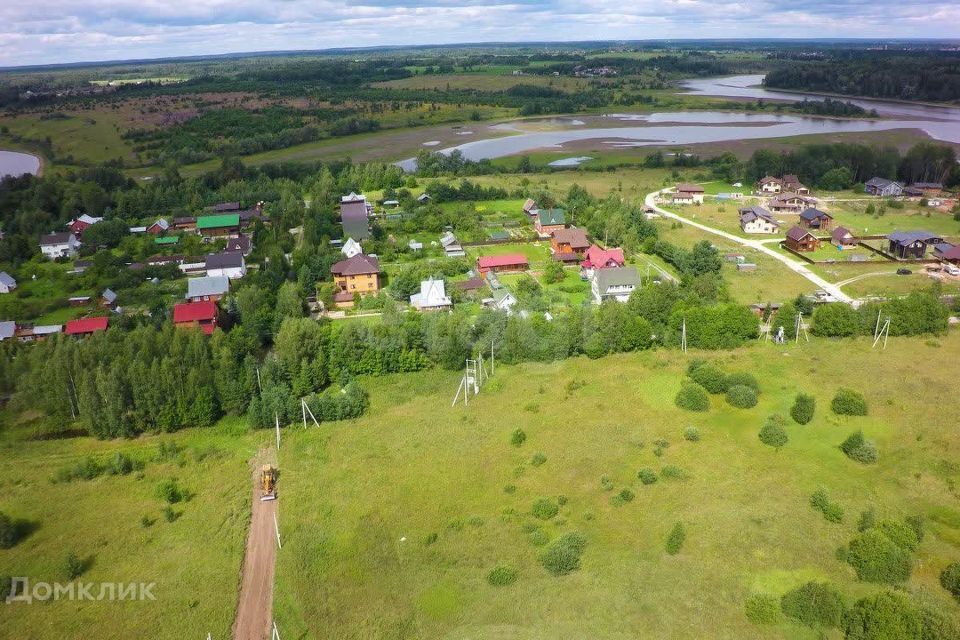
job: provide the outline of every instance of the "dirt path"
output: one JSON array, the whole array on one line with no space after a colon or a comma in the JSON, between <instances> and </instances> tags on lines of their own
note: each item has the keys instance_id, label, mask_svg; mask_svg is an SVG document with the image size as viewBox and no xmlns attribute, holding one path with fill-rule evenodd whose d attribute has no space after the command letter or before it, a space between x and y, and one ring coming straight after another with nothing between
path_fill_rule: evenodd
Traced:
<instances>
[{"instance_id":1,"label":"dirt path","mask_svg":"<svg viewBox=\"0 0 960 640\"><path fill-rule=\"evenodd\" d=\"M277 545L274 519L277 513L278 500L261 502L259 482L260 464L255 464L252 497L251 520L242 572L242 580L238 606L233 631L233 640L266 640L270 638L272 619L272 603L275 561Z\"/></svg>"}]
</instances>

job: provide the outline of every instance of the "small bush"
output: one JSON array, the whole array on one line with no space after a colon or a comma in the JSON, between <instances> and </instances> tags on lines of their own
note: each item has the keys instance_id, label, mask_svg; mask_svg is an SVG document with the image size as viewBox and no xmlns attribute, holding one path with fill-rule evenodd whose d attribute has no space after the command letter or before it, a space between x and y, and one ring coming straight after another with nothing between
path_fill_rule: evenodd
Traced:
<instances>
[{"instance_id":1,"label":"small bush","mask_svg":"<svg viewBox=\"0 0 960 640\"><path fill-rule=\"evenodd\" d=\"M875 525L876 519L875 511L871 507L861 513L858 523L858 531L862 532L871 528Z\"/></svg>"},{"instance_id":2,"label":"small bush","mask_svg":"<svg viewBox=\"0 0 960 640\"><path fill-rule=\"evenodd\" d=\"M601 487L604 491L612 491L614 488L614 484L612 480L607 476L603 476L600 481Z\"/></svg>"},{"instance_id":3,"label":"small bush","mask_svg":"<svg viewBox=\"0 0 960 640\"><path fill-rule=\"evenodd\" d=\"M528 534L528 539L531 544L538 547L543 546L549 542L549 536L543 529L537 528Z\"/></svg>"},{"instance_id":4,"label":"small bush","mask_svg":"<svg viewBox=\"0 0 960 640\"><path fill-rule=\"evenodd\" d=\"M707 411L710 406L710 401L708 392L703 387L696 383L684 382L675 398L675 403L679 408L691 411L700 412Z\"/></svg>"},{"instance_id":5,"label":"small bush","mask_svg":"<svg viewBox=\"0 0 960 640\"><path fill-rule=\"evenodd\" d=\"M523 445L526 440L526 434L522 429L518 428L511 434L511 445L518 447Z\"/></svg>"},{"instance_id":6,"label":"small bush","mask_svg":"<svg viewBox=\"0 0 960 640\"><path fill-rule=\"evenodd\" d=\"M70 552L65 556L63 567L68 580L73 580L81 576L85 569L84 563L74 552Z\"/></svg>"},{"instance_id":7,"label":"small bush","mask_svg":"<svg viewBox=\"0 0 960 640\"><path fill-rule=\"evenodd\" d=\"M745 613L747 618L756 625L775 625L779 623L781 619L781 608L780 603L775 596L763 594L755 594L748 599L745 604Z\"/></svg>"},{"instance_id":8,"label":"small bush","mask_svg":"<svg viewBox=\"0 0 960 640\"><path fill-rule=\"evenodd\" d=\"M487 580L490 585L499 587L511 585L517 580L519 574L517 570L513 568L504 566L497 566L488 573Z\"/></svg>"},{"instance_id":9,"label":"small bush","mask_svg":"<svg viewBox=\"0 0 960 640\"><path fill-rule=\"evenodd\" d=\"M173 509L168 505L162 510L165 520L169 523L176 521L181 515Z\"/></svg>"},{"instance_id":10,"label":"small bush","mask_svg":"<svg viewBox=\"0 0 960 640\"><path fill-rule=\"evenodd\" d=\"M809 582L784 594L781 600L782 611L785 615L811 627L835 628L840 626L845 610L844 602L841 593L827 583Z\"/></svg>"},{"instance_id":11,"label":"small bush","mask_svg":"<svg viewBox=\"0 0 960 640\"><path fill-rule=\"evenodd\" d=\"M644 485L650 485L656 483L658 478L656 472L649 468L644 468L639 471L637 476Z\"/></svg>"},{"instance_id":12,"label":"small bush","mask_svg":"<svg viewBox=\"0 0 960 640\"><path fill-rule=\"evenodd\" d=\"M960 603L960 562L953 562L943 569L939 578L941 586L945 589Z\"/></svg>"},{"instance_id":13,"label":"small bush","mask_svg":"<svg viewBox=\"0 0 960 640\"><path fill-rule=\"evenodd\" d=\"M939 611L925 607L921 607L921 619L922 633L921 640L957 640L960 636L960 629L954 619Z\"/></svg>"},{"instance_id":14,"label":"small bush","mask_svg":"<svg viewBox=\"0 0 960 640\"><path fill-rule=\"evenodd\" d=\"M133 471L135 467L135 463L127 454L120 452L116 452L110 462L109 469L110 473L117 475L127 475Z\"/></svg>"},{"instance_id":15,"label":"small bush","mask_svg":"<svg viewBox=\"0 0 960 640\"><path fill-rule=\"evenodd\" d=\"M634 492L628 488L624 488L610 499L611 504L615 506L621 506L627 503L632 502L635 496Z\"/></svg>"},{"instance_id":16,"label":"small bush","mask_svg":"<svg viewBox=\"0 0 960 640\"><path fill-rule=\"evenodd\" d=\"M164 500L169 504L175 504L181 502L185 497L185 493L174 478L170 478L160 483L156 489L157 496Z\"/></svg>"},{"instance_id":17,"label":"small bush","mask_svg":"<svg viewBox=\"0 0 960 640\"><path fill-rule=\"evenodd\" d=\"M547 459L544 454L538 452L533 455L530 462L533 467L538 467L545 463Z\"/></svg>"},{"instance_id":18,"label":"small bush","mask_svg":"<svg viewBox=\"0 0 960 640\"><path fill-rule=\"evenodd\" d=\"M789 437L782 423L782 419L777 416L771 416L765 423L759 432L758 436L761 442L778 450L788 443Z\"/></svg>"},{"instance_id":19,"label":"small bush","mask_svg":"<svg viewBox=\"0 0 960 640\"><path fill-rule=\"evenodd\" d=\"M728 385L729 387L736 386L745 386L749 387L759 394L760 392L760 387L756 377L747 372L736 372L731 374L727 377Z\"/></svg>"},{"instance_id":20,"label":"small bush","mask_svg":"<svg viewBox=\"0 0 960 640\"><path fill-rule=\"evenodd\" d=\"M154 524L155 520L146 515L141 517L141 526L144 528L149 528Z\"/></svg>"},{"instance_id":21,"label":"small bush","mask_svg":"<svg viewBox=\"0 0 960 640\"><path fill-rule=\"evenodd\" d=\"M680 551L685 541L686 535L685 528L681 522L677 522L671 530L667 538L665 547L668 554L675 555Z\"/></svg>"},{"instance_id":22,"label":"small bush","mask_svg":"<svg viewBox=\"0 0 960 640\"><path fill-rule=\"evenodd\" d=\"M905 517L904 521L914 532L918 542L922 542L925 534L925 527L923 515L913 515Z\"/></svg>"},{"instance_id":23,"label":"small bush","mask_svg":"<svg viewBox=\"0 0 960 640\"><path fill-rule=\"evenodd\" d=\"M18 542L19 534L17 525L9 516L0 511L0 548L5 549L12 548Z\"/></svg>"},{"instance_id":24,"label":"small bush","mask_svg":"<svg viewBox=\"0 0 960 640\"><path fill-rule=\"evenodd\" d=\"M689 363L687 369L687 374L688 376L692 375L695 370L707 364L706 360L702 358L693 358Z\"/></svg>"},{"instance_id":25,"label":"small bush","mask_svg":"<svg viewBox=\"0 0 960 640\"><path fill-rule=\"evenodd\" d=\"M747 409L756 406L758 400L757 393L753 388L743 385L734 385L729 388L726 395L727 402L734 407Z\"/></svg>"},{"instance_id":26,"label":"small bush","mask_svg":"<svg viewBox=\"0 0 960 640\"><path fill-rule=\"evenodd\" d=\"M665 465L661 470L661 476L663 479L676 480L683 480L687 478L687 474L680 468L674 465Z\"/></svg>"},{"instance_id":27,"label":"small bush","mask_svg":"<svg viewBox=\"0 0 960 640\"><path fill-rule=\"evenodd\" d=\"M864 532L850 542L847 561L855 570L859 579L868 582L892 584L903 582L908 579L912 570L912 558L910 553L896 544L881 532L874 528Z\"/></svg>"},{"instance_id":28,"label":"small bush","mask_svg":"<svg viewBox=\"0 0 960 640\"><path fill-rule=\"evenodd\" d=\"M839 415L862 416L866 416L868 411L866 401L862 394L853 390L844 388L838 390L831 403L831 408L834 413Z\"/></svg>"},{"instance_id":29,"label":"small bush","mask_svg":"<svg viewBox=\"0 0 960 640\"><path fill-rule=\"evenodd\" d=\"M841 506L837 503L831 502L825 490L819 489L811 495L810 502L812 507L821 512L825 519L830 522L837 523L842 522L844 512Z\"/></svg>"},{"instance_id":30,"label":"small bush","mask_svg":"<svg viewBox=\"0 0 960 640\"><path fill-rule=\"evenodd\" d=\"M729 387L728 378L726 374L717 368L709 364L705 364L693 370L689 375L691 379L712 394L718 394L725 393Z\"/></svg>"},{"instance_id":31,"label":"small bush","mask_svg":"<svg viewBox=\"0 0 960 640\"><path fill-rule=\"evenodd\" d=\"M533 502L531 510L532 515L537 518L543 520L548 520L556 516L559 511L558 505L552 500L548 498L540 498Z\"/></svg>"},{"instance_id":32,"label":"small bush","mask_svg":"<svg viewBox=\"0 0 960 640\"><path fill-rule=\"evenodd\" d=\"M576 532L569 532L564 534L548 546L540 557L541 564L554 576L566 575L580 568L582 554L586 546L586 539L580 534Z\"/></svg>"},{"instance_id":33,"label":"small bush","mask_svg":"<svg viewBox=\"0 0 960 640\"><path fill-rule=\"evenodd\" d=\"M423 542L425 546L429 546L434 544L438 541L439 537L438 533L432 532L425 537Z\"/></svg>"},{"instance_id":34,"label":"small bush","mask_svg":"<svg viewBox=\"0 0 960 640\"><path fill-rule=\"evenodd\" d=\"M865 464L872 464L877 462L878 458L878 453L875 444L865 438L863 432L859 430L850 435L840 446L841 450L852 460Z\"/></svg>"},{"instance_id":35,"label":"small bush","mask_svg":"<svg viewBox=\"0 0 960 640\"><path fill-rule=\"evenodd\" d=\"M699 442L701 438L700 430L693 426L688 426L684 431L684 437L687 441L694 442Z\"/></svg>"},{"instance_id":36,"label":"small bush","mask_svg":"<svg viewBox=\"0 0 960 640\"><path fill-rule=\"evenodd\" d=\"M913 528L905 521L884 520L875 525L875 529L885 535L899 547L907 551L914 552L919 548L919 540Z\"/></svg>"},{"instance_id":37,"label":"small bush","mask_svg":"<svg viewBox=\"0 0 960 640\"><path fill-rule=\"evenodd\" d=\"M791 416L796 423L803 425L808 424L814 417L816 405L816 401L814 397L801 393L796 396L795 401L790 411Z\"/></svg>"},{"instance_id":38,"label":"small bush","mask_svg":"<svg viewBox=\"0 0 960 640\"><path fill-rule=\"evenodd\" d=\"M568 503L568 498L564 495L561 495L557 496L557 504L561 507L562 507Z\"/></svg>"}]
</instances>

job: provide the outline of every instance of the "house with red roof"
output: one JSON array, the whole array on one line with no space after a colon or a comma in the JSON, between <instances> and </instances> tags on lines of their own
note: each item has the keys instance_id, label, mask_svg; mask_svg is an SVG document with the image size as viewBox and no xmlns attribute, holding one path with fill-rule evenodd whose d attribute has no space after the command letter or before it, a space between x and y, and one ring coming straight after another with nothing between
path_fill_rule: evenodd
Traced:
<instances>
[{"instance_id":1,"label":"house with red roof","mask_svg":"<svg viewBox=\"0 0 960 640\"><path fill-rule=\"evenodd\" d=\"M64 332L66 335L85 336L91 335L99 331L105 331L108 327L108 317L105 316L101 317L94 317L71 320L66 323Z\"/></svg>"},{"instance_id":2,"label":"house with red roof","mask_svg":"<svg viewBox=\"0 0 960 640\"><path fill-rule=\"evenodd\" d=\"M581 277L592 278L594 271L607 268L622 267L626 264L622 248L616 248L604 249L596 245L591 245L584 254L584 259L581 263Z\"/></svg>"},{"instance_id":3,"label":"house with red roof","mask_svg":"<svg viewBox=\"0 0 960 640\"><path fill-rule=\"evenodd\" d=\"M208 300L195 302L182 303L174 305L173 321L176 327L199 327L207 335L212 334L217 325L218 317L218 308L215 301Z\"/></svg>"},{"instance_id":4,"label":"house with red roof","mask_svg":"<svg viewBox=\"0 0 960 640\"><path fill-rule=\"evenodd\" d=\"M481 256L477 258L477 266L480 273L485 274L489 271L498 272L521 271L525 271L530 267L527 258L522 254L505 254L503 255Z\"/></svg>"}]
</instances>

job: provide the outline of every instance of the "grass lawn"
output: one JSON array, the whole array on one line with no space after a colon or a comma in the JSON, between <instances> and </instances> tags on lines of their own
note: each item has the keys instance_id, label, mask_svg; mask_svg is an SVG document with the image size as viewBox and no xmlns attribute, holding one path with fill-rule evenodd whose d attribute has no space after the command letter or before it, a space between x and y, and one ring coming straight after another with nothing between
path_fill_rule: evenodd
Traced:
<instances>
[{"instance_id":1,"label":"grass lawn","mask_svg":"<svg viewBox=\"0 0 960 640\"><path fill-rule=\"evenodd\" d=\"M0 551L0 575L29 576L31 581L68 582L63 564L70 551L90 565L79 580L86 582L156 583L153 601L67 600L5 605L2 636L35 638L126 637L176 638L195 637L229 638L236 606L241 564L249 519L250 477L248 462L270 433L248 434L244 420L233 419L209 429L191 429L176 434L107 442L86 438L45 441L28 440L30 425L8 425L0 434L0 445L5 463L0 471L0 511L31 523L33 531L14 548ZM118 450L147 463L141 473L53 483L54 475L90 456L105 462ZM179 518L169 523L161 512L165 504L156 494L157 484L172 477L192 495L187 501L172 505ZM179 458L157 461L159 443L175 443L183 449Z\"/></svg>"},{"instance_id":2,"label":"grass lawn","mask_svg":"<svg viewBox=\"0 0 960 640\"><path fill-rule=\"evenodd\" d=\"M790 623L756 628L744 615L744 601L756 592L776 596L809 579L830 580L850 601L883 588L859 582L834 551L855 536L858 513L872 506L880 519L924 514L928 528L906 587L950 615L960 609L937 584L937 573L960 553L960 517L954 487L960 476L954 460L960 431L948 417L960 410L960 399L945 393L960 374L960 362L943 356L960 349L960 335L937 339L892 339L886 351L871 351L868 340L814 342L779 346L761 342L730 353L684 355L674 351L514 366L498 365L492 381L468 407L449 407L460 373L435 371L364 381L371 394L371 409L364 419L288 433L281 454L283 493L275 613L281 635L300 638L768 638L814 640L818 633ZM709 413L686 413L671 403L690 358L711 357L729 371L750 371L762 382L760 405L750 410L734 409L714 395ZM588 541L579 571L553 578L539 563L531 531L550 539L578 530ZM815 394L819 407L811 425L787 425L790 441L779 453L760 443L756 435L767 414L787 412L798 390ZM868 418L836 417L829 412L829 399L840 385L862 390L871 406ZM856 428L878 443L880 463L866 467L847 459L837 445ZM822 486L845 511L842 524L829 523L809 505L809 495ZM644 486L637 479L638 468L661 470L666 464L678 467L686 477ZM534 499L562 495L566 499L556 517L541 521L530 514ZM664 552L665 537L676 521L684 523L688 537L678 556ZM485 576L499 564L517 569L518 581L506 587L491 587ZM636 500L617 506L610 497L625 487L636 492ZM689 424L701 430L701 442L687 442L681 434ZM521 448L510 445L511 433L521 427L528 437ZM669 442L661 458L653 453L658 438ZM547 458L539 467L530 462L536 452Z\"/></svg>"},{"instance_id":3,"label":"grass lawn","mask_svg":"<svg viewBox=\"0 0 960 640\"><path fill-rule=\"evenodd\" d=\"M902 210L887 208L884 215L868 214L864 211L871 201L859 200L854 202L824 202L817 206L835 217L835 226L844 226L856 234L865 234L874 235L885 234L898 230L920 229L942 234L947 237L960 238L960 223L953 219L951 214L936 211L928 207L921 208L916 202L905 202ZM872 202L875 207L882 203L882 199Z\"/></svg>"}]
</instances>

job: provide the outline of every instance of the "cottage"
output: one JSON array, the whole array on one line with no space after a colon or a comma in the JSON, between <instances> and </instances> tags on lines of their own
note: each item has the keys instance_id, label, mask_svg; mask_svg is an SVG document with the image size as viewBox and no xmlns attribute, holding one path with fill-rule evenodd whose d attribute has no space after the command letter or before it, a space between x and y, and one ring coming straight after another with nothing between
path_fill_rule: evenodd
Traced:
<instances>
[{"instance_id":1,"label":"cottage","mask_svg":"<svg viewBox=\"0 0 960 640\"><path fill-rule=\"evenodd\" d=\"M452 306L452 302L445 292L445 285L443 280L430 278L421 282L420 291L410 296L410 305L421 311L449 310Z\"/></svg>"},{"instance_id":2,"label":"cottage","mask_svg":"<svg viewBox=\"0 0 960 640\"><path fill-rule=\"evenodd\" d=\"M829 230L832 224L833 218L827 213L815 208L807 208L799 214L799 225L804 228L811 229L817 229L823 231Z\"/></svg>"},{"instance_id":3,"label":"cottage","mask_svg":"<svg viewBox=\"0 0 960 640\"><path fill-rule=\"evenodd\" d=\"M811 205L815 203L814 199L791 192L785 192L771 199L768 203L768 208L774 212L799 212L803 207Z\"/></svg>"},{"instance_id":4,"label":"cottage","mask_svg":"<svg viewBox=\"0 0 960 640\"><path fill-rule=\"evenodd\" d=\"M94 317L90 318L86 318L67 321L64 333L67 335L73 335L81 337L91 335L97 332L104 331L108 328L108 317Z\"/></svg>"},{"instance_id":5,"label":"cottage","mask_svg":"<svg viewBox=\"0 0 960 640\"><path fill-rule=\"evenodd\" d=\"M227 238L236 236L240 231L240 219L239 214L223 214L202 216L196 219L196 228L199 234L206 239L217 238Z\"/></svg>"},{"instance_id":6,"label":"cottage","mask_svg":"<svg viewBox=\"0 0 960 640\"><path fill-rule=\"evenodd\" d=\"M889 253L900 259L920 259L924 258L927 248L944 242L942 237L927 231L916 230L914 231L896 231L887 236L889 243Z\"/></svg>"},{"instance_id":7,"label":"cottage","mask_svg":"<svg viewBox=\"0 0 960 640\"><path fill-rule=\"evenodd\" d=\"M432 198L431 197L428 193L424 193L417 197L417 201L422 204L429 202Z\"/></svg>"},{"instance_id":8,"label":"cottage","mask_svg":"<svg viewBox=\"0 0 960 640\"><path fill-rule=\"evenodd\" d=\"M839 226L832 231L831 238L832 244L838 248L841 249L849 248L857 246L858 240L849 230L842 226Z\"/></svg>"},{"instance_id":9,"label":"cottage","mask_svg":"<svg viewBox=\"0 0 960 640\"><path fill-rule=\"evenodd\" d=\"M266 215L262 213L264 202L259 202L254 208L237 212L240 220L240 226L242 230L249 229L256 220L266 224L270 223L270 218Z\"/></svg>"},{"instance_id":10,"label":"cottage","mask_svg":"<svg viewBox=\"0 0 960 640\"><path fill-rule=\"evenodd\" d=\"M753 234L772 234L779 233L780 225L770 212L758 205L739 209L739 216L741 229L746 233Z\"/></svg>"},{"instance_id":11,"label":"cottage","mask_svg":"<svg viewBox=\"0 0 960 640\"><path fill-rule=\"evenodd\" d=\"M820 240L809 231L799 226L795 226L788 231L785 241L786 247L798 252L811 252L817 250L820 245Z\"/></svg>"},{"instance_id":12,"label":"cottage","mask_svg":"<svg viewBox=\"0 0 960 640\"><path fill-rule=\"evenodd\" d=\"M369 216L373 210L372 204L368 203L365 196L351 192L349 195L341 197L340 204L340 214L344 235L353 238L361 242L371 237L369 225Z\"/></svg>"},{"instance_id":13,"label":"cottage","mask_svg":"<svg viewBox=\"0 0 960 640\"><path fill-rule=\"evenodd\" d=\"M94 217L86 214L83 214L71 221L66 225L75 236L81 237L83 232L89 227L102 221L103 217Z\"/></svg>"},{"instance_id":14,"label":"cottage","mask_svg":"<svg viewBox=\"0 0 960 640\"><path fill-rule=\"evenodd\" d=\"M939 244L934 253L936 257L945 262L956 265L960 265L960 246L949 245L945 247Z\"/></svg>"},{"instance_id":15,"label":"cottage","mask_svg":"<svg viewBox=\"0 0 960 640\"><path fill-rule=\"evenodd\" d=\"M191 231L196 229L197 225L197 218L192 216L185 216L183 217L175 217L173 220L173 228L177 230L186 231Z\"/></svg>"},{"instance_id":16,"label":"cottage","mask_svg":"<svg viewBox=\"0 0 960 640\"><path fill-rule=\"evenodd\" d=\"M761 194L779 194L783 189L783 185L781 179L771 176L765 176L756 183L756 191Z\"/></svg>"},{"instance_id":17,"label":"cottage","mask_svg":"<svg viewBox=\"0 0 960 640\"><path fill-rule=\"evenodd\" d=\"M496 309L508 312L509 313L518 302L515 296L507 288L503 287L492 290L492 297L483 301L486 306L490 306Z\"/></svg>"},{"instance_id":18,"label":"cottage","mask_svg":"<svg viewBox=\"0 0 960 640\"><path fill-rule=\"evenodd\" d=\"M581 278L590 279L596 270L607 269L625 266L625 260L622 248L604 249L596 245L592 245L584 254L584 259L581 263Z\"/></svg>"},{"instance_id":19,"label":"cottage","mask_svg":"<svg viewBox=\"0 0 960 640\"><path fill-rule=\"evenodd\" d=\"M380 269L379 262L376 257L363 254L359 254L345 260L338 262L332 266L331 271L341 299L334 298L338 305L352 305L354 293L363 296L377 293L380 288ZM349 301L345 298L349 297Z\"/></svg>"},{"instance_id":20,"label":"cottage","mask_svg":"<svg viewBox=\"0 0 960 640\"><path fill-rule=\"evenodd\" d=\"M348 238L341 248L341 252L346 258L350 258L356 255L364 253L361 244L352 238Z\"/></svg>"},{"instance_id":21,"label":"cottage","mask_svg":"<svg viewBox=\"0 0 960 640\"><path fill-rule=\"evenodd\" d=\"M160 235L167 232L170 228L170 224L166 220L161 218L156 220L155 222L146 228L146 232L156 235Z\"/></svg>"},{"instance_id":22,"label":"cottage","mask_svg":"<svg viewBox=\"0 0 960 640\"><path fill-rule=\"evenodd\" d=\"M943 190L943 184L936 182L917 182L910 185L910 188L921 195L929 197L932 196L940 196Z\"/></svg>"},{"instance_id":23,"label":"cottage","mask_svg":"<svg viewBox=\"0 0 960 640\"><path fill-rule=\"evenodd\" d=\"M241 233L236 238L232 238L228 240L225 247L225 251L239 253L246 257L252 252L252 244L250 236Z\"/></svg>"},{"instance_id":24,"label":"cottage","mask_svg":"<svg viewBox=\"0 0 960 640\"><path fill-rule=\"evenodd\" d=\"M454 258L459 257L465 257L466 254L455 235L451 232L447 231L440 237L439 241L444 250L446 257L450 257Z\"/></svg>"},{"instance_id":25,"label":"cottage","mask_svg":"<svg viewBox=\"0 0 960 640\"><path fill-rule=\"evenodd\" d=\"M222 213L235 212L240 210L241 206L241 202L225 202L219 203L207 207L207 209L216 213Z\"/></svg>"},{"instance_id":26,"label":"cottage","mask_svg":"<svg viewBox=\"0 0 960 640\"><path fill-rule=\"evenodd\" d=\"M883 178L875 177L865 183L865 192L872 195L883 197L896 197L902 195L903 189L903 184Z\"/></svg>"},{"instance_id":27,"label":"cottage","mask_svg":"<svg viewBox=\"0 0 960 640\"><path fill-rule=\"evenodd\" d=\"M17 286L16 280L6 272L0 272L0 294L7 294L13 292Z\"/></svg>"},{"instance_id":28,"label":"cottage","mask_svg":"<svg viewBox=\"0 0 960 640\"><path fill-rule=\"evenodd\" d=\"M682 198L688 198L695 204L702 204L704 200L704 191L703 187L693 184L681 183L676 186L676 195ZM676 198L674 200L676 203Z\"/></svg>"},{"instance_id":29,"label":"cottage","mask_svg":"<svg viewBox=\"0 0 960 640\"><path fill-rule=\"evenodd\" d=\"M527 259L523 254L506 254L502 255L481 256L477 258L477 265L479 273L485 274L489 271L497 272L526 271L529 267Z\"/></svg>"},{"instance_id":30,"label":"cottage","mask_svg":"<svg viewBox=\"0 0 960 640\"><path fill-rule=\"evenodd\" d=\"M572 227L568 229L562 229L552 232L551 237L551 250L556 255L572 254L575 260L582 256L591 245L584 231L580 228Z\"/></svg>"},{"instance_id":31,"label":"cottage","mask_svg":"<svg viewBox=\"0 0 960 640\"><path fill-rule=\"evenodd\" d=\"M566 228L566 220L564 209L555 208L553 209L535 209L534 225L538 234L542 238L548 238L552 232Z\"/></svg>"},{"instance_id":32,"label":"cottage","mask_svg":"<svg viewBox=\"0 0 960 640\"><path fill-rule=\"evenodd\" d=\"M0 342L5 340L14 338L17 329L15 321L0 321Z\"/></svg>"},{"instance_id":33,"label":"cottage","mask_svg":"<svg viewBox=\"0 0 960 640\"><path fill-rule=\"evenodd\" d=\"M204 266L207 276L224 276L230 279L234 279L241 278L246 275L246 269L245 260L243 254L239 252L222 252L224 253L212 254L207 255Z\"/></svg>"},{"instance_id":34,"label":"cottage","mask_svg":"<svg viewBox=\"0 0 960 640\"><path fill-rule=\"evenodd\" d=\"M174 325L179 328L199 327L205 335L211 335L217 327L219 310L215 301L199 301L197 302L179 303L174 306L173 319Z\"/></svg>"},{"instance_id":35,"label":"cottage","mask_svg":"<svg viewBox=\"0 0 960 640\"><path fill-rule=\"evenodd\" d=\"M186 299L191 302L210 301L216 302L229 292L229 278L225 276L206 276L204 277L188 279L188 290L186 295Z\"/></svg>"},{"instance_id":36,"label":"cottage","mask_svg":"<svg viewBox=\"0 0 960 640\"><path fill-rule=\"evenodd\" d=\"M793 192L799 195L809 195L810 191L809 188L802 184L797 175L787 174L782 177L782 190L786 192Z\"/></svg>"},{"instance_id":37,"label":"cottage","mask_svg":"<svg viewBox=\"0 0 960 640\"><path fill-rule=\"evenodd\" d=\"M533 199L529 198L523 203L522 211L528 215L535 216L534 211L538 208L536 203Z\"/></svg>"},{"instance_id":38,"label":"cottage","mask_svg":"<svg viewBox=\"0 0 960 640\"><path fill-rule=\"evenodd\" d=\"M54 259L75 256L81 244L73 232L60 232L41 236L40 243L40 248L44 256L50 259Z\"/></svg>"},{"instance_id":39,"label":"cottage","mask_svg":"<svg viewBox=\"0 0 960 640\"><path fill-rule=\"evenodd\" d=\"M117 299L117 294L113 291L108 288L103 291L100 298L100 302L101 306L112 309L115 307Z\"/></svg>"},{"instance_id":40,"label":"cottage","mask_svg":"<svg viewBox=\"0 0 960 640\"><path fill-rule=\"evenodd\" d=\"M633 291L640 283L640 277L636 267L616 267L594 270L591 282L591 287L594 304L599 304L606 300L612 299L621 302L626 302Z\"/></svg>"},{"instance_id":41,"label":"cottage","mask_svg":"<svg viewBox=\"0 0 960 640\"><path fill-rule=\"evenodd\" d=\"M469 292L473 292L482 289L486 284L485 278L480 277L471 277L466 280L456 282L455 286L462 291Z\"/></svg>"},{"instance_id":42,"label":"cottage","mask_svg":"<svg viewBox=\"0 0 960 640\"><path fill-rule=\"evenodd\" d=\"M22 326L18 326L16 332L16 337L18 341L25 342L44 341L50 336L63 331L63 325L37 325L33 326L26 325Z\"/></svg>"}]
</instances>

